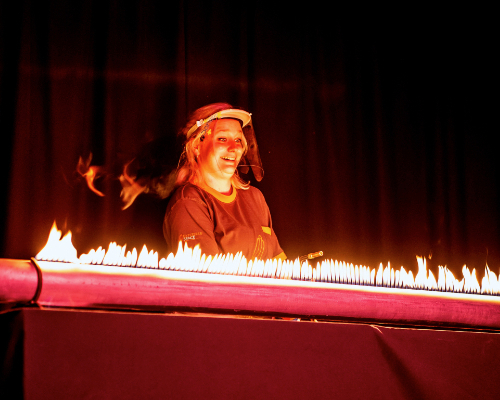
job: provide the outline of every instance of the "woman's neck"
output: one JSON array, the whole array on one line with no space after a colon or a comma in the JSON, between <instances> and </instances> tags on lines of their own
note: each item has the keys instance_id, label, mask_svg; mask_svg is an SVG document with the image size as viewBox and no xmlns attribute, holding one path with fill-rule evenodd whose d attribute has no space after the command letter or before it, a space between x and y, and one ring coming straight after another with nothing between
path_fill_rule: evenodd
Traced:
<instances>
[{"instance_id":1,"label":"woman's neck","mask_svg":"<svg viewBox=\"0 0 500 400\"><path fill-rule=\"evenodd\" d=\"M226 195L230 195L232 192L232 187L231 180L230 178L224 179L220 178L216 178L212 176L209 174L203 174L203 171L202 173L203 183L222 194Z\"/></svg>"}]
</instances>

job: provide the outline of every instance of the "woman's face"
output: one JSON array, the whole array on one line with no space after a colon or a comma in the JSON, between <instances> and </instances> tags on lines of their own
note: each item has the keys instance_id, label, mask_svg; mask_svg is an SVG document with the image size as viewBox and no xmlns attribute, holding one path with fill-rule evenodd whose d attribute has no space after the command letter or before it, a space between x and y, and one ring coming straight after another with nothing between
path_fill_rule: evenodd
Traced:
<instances>
[{"instance_id":1,"label":"woman's face","mask_svg":"<svg viewBox=\"0 0 500 400\"><path fill-rule=\"evenodd\" d=\"M243 154L244 148L243 142L244 138L243 132L239 121L232 119L213 120L210 124L210 128L204 134L204 140L200 142L198 149L198 163L203 173L208 174L217 179L229 179L233 176L236 169Z\"/></svg>"}]
</instances>

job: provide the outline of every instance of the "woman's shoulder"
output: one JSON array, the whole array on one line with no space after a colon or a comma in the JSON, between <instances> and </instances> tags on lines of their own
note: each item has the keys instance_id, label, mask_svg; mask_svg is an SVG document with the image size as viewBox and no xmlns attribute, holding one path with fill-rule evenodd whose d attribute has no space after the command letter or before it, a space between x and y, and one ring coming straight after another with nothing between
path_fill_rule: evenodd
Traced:
<instances>
[{"instance_id":1,"label":"woman's shoulder","mask_svg":"<svg viewBox=\"0 0 500 400\"><path fill-rule=\"evenodd\" d=\"M194 202L200 205L206 206L206 199L202 189L195 185L190 183L186 183L175 190L170 199L167 208L167 214L175 207L181 204L191 204Z\"/></svg>"},{"instance_id":2,"label":"woman's shoulder","mask_svg":"<svg viewBox=\"0 0 500 400\"><path fill-rule=\"evenodd\" d=\"M243 197L246 198L252 199L254 201L264 202L265 204L265 200L264 196L261 191L257 188L253 186L249 186L246 190L242 189L238 189L238 195Z\"/></svg>"},{"instance_id":3,"label":"woman's shoulder","mask_svg":"<svg viewBox=\"0 0 500 400\"><path fill-rule=\"evenodd\" d=\"M188 182L188 183L178 187L174 192L171 199L171 203L173 200L174 202L181 199L199 199L203 197L203 190L199 187L193 184Z\"/></svg>"},{"instance_id":4,"label":"woman's shoulder","mask_svg":"<svg viewBox=\"0 0 500 400\"><path fill-rule=\"evenodd\" d=\"M247 193L253 196L263 196L262 192L257 188L253 186L248 186L248 189L244 190L245 189L239 189L239 192L242 193L242 192Z\"/></svg>"},{"instance_id":5,"label":"woman's shoulder","mask_svg":"<svg viewBox=\"0 0 500 400\"><path fill-rule=\"evenodd\" d=\"M204 203L207 203L210 193L198 186L194 184L190 183L186 183L175 190L169 202L170 206L180 201L189 200L200 201ZM237 193L236 198L242 198L265 203L265 199L262 193L258 188L249 185L248 189L236 189Z\"/></svg>"}]
</instances>

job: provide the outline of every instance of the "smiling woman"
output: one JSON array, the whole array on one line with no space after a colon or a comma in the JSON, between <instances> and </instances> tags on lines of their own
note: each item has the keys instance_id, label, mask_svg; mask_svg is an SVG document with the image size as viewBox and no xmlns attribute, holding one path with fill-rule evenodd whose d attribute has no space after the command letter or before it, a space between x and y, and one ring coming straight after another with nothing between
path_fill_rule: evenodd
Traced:
<instances>
[{"instance_id":1,"label":"smiling woman","mask_svg":"<svg viewBox=\"0 0 500 400\"><path fill-rule=\"evenodd\" d=\"M239 177L237 166L247 168L251 166L257 180L262 180L262 171L255 138L251 123L251 115L246 111L234 109L227 103L216 103L201 108L195 111L181 133L185 138L184 151L179 162L176 184L177 188L168 205L164 221L164 235L171 249L175 250L179 242L185 242L191 247L200 245L202 252L208 255L242 252L247 259L287 258L279 245L273 229L269 209L261 192ZM239 165L243 163L251 165Z\"/></svg>"},{"instance_id":2,"label":"smiling woman","mask_svg":"<svg viewBox=\"0 0 500 400\"><path fill-rule=\"evenodd\" d=\"M237 167L245 149L245 140L240 122L234 119L211 120L207 125L214 127L208 129L208 133L203 133L198 144L194 150L197 158L200 171L203 179L207 185L224 194L230 194L232 191L231 179L235 173Z\"/></svg>"}]
</instances>

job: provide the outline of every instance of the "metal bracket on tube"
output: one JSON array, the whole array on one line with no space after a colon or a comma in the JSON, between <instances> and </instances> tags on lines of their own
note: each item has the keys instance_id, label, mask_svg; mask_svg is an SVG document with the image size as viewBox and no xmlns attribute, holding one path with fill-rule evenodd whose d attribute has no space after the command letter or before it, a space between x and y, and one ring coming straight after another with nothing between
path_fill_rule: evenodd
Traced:
<instances>
[{"instance_id":1,"label":"metal bracket on tube","mask_svg":"<svg viewBox=\"0 0 500 400\"><path fill-rule=\"evenodd\" d=\"M41 269L39 265L34 257L31 257L31 261L35 267L37 274L37 286L36 291L33 298L31 299L30 304L36 304L40 296L42 290L43 278Z\"/></svg>"}]
</instances>

